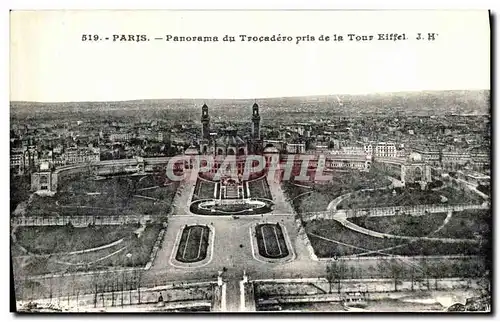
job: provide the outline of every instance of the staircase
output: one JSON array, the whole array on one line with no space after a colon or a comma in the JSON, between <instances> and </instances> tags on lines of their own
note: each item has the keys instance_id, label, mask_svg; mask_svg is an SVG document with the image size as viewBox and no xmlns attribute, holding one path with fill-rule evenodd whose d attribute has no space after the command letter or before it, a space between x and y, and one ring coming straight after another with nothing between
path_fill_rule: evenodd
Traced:
<instances>
[{"instance_id":1,"label":"staircase","mask_svg":"<svg viewBox=\"0 0 500 322\"><path fill-rule=\"evenodd\" d=\"M238 199L239 197L239 195L238 186L234 185L228 185L230 186L226 186L226 191L225 198L228 199Z\"/></svg>"}]
</instances>

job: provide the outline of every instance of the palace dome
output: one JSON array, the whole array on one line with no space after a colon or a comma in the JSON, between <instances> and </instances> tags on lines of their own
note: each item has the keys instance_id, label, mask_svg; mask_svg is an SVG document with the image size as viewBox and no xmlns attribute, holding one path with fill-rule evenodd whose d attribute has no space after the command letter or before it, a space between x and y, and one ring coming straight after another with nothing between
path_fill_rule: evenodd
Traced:
<instances>
[{"instance_id":1,"label":"palace dome","mask_svg":"<svg viewBox=\"0 0 500 322\"><path fill-rule=\"evenodd\" d=\"M216 139L216 144L217 146L230 147L242 147L246 146L246 142L240 137L236 134L236 130L232 128L227 128L225 131L224 135Z\"/></svg>"}]
</instances>

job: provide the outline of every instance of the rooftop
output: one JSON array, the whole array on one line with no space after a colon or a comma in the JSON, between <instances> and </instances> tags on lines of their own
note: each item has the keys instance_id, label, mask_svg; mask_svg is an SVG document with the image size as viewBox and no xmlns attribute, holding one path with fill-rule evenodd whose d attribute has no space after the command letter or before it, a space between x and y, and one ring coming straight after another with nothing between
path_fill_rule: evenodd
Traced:
<instances>
[{"instance_id":1,"label":"rooftop","mask_svg":"<svg viewBox=\"0 0 500 322\"><path fill-rule=\"evenodd\" d=\"M220 137L216 139L216 144L220 146L244 146L247 144L246 143L242 138L237 135L237 131L233 127L229 127L225 129L225 134Z\"/></svg>"}]
</instances>

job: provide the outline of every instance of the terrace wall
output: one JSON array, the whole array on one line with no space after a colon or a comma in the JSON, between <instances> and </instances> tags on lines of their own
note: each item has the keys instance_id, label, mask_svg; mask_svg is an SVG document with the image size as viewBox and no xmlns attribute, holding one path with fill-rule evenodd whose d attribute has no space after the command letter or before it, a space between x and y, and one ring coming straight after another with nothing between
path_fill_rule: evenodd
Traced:
<instances>
[{"instance_id":1,"label":"terrace wall","mask_svg":"<svg viewBox=\"0 0 500 322\"><path fill-rule=\"evenodd\" d=\"M410 215L421 215L446 212L451 211L461 211L475 209L490 209L489 205L485 204L477 205L464 204L460 205L428 205L406 206L381 207L371 208L364 208L345 210L339 210L310 213L301 214L304 221L311 221L317 219L332 219L340 217L347 218L366 216L370 217L385 216L391 216L403 214Z\"/></svg>"},{"instance_id":2,"label":"terrace wall","mask_svg":"<svg viewBox=\"0 0 500 322\"><path fill-rule=\"evenodd\" d=\"M145 223L152 220L150 215L135 216L127 215L122 216L40 216L18 217L11 218L11 224L15 226L63 226L70 223L75 227L86 227L90 225L118 225L138 223Z\"/></svg>"},{"instance_id":3,"label":"terrace wall","mask_svg":"<svg viewBox=\"0 0 500 322\"><path fill-rule=\"evenodd\" d=\"M342 280L340 286L341 296L345 297L346 293L363 293L367 299L374 299L387 298L391 297L396 298L403 295L411 295L406 292L419 291L417 290L426 291L431 289L435 292L436 285L439 290L451 290L478 289L482 288L481 279L450 278L430 279L428 284L426 278L413 281L400 278L397 288L399 292L395 292L394 279L356 279ZM328 282L325 278L310 279L292 279L260 280L252 281L256 287L256 299L258 304L273 303L277 298L285 302L310 302L339 301L341 297L333 292L338 292L338 284L332 282L332 294L323 293L330 288Z\"/></svg>"},{"instance_id":4,"label":"terrace wall","mask_svg":"<svg viewBox=\"0 0 500 322\"><path fill-rule=\"evenodd\" d=\"M213 282L203 282L199 283L193 283L180 286L167 285L151 288L142 288L139 290L128 290L91 294L82 294L79 296L73 296L48 299L40 299L31 301L41 306L52 304L61 307L66 307L74 310L80 307L82 312L85 308L89 309L93 307L100 308L121 307L123 302L124 306L152 303L158 303L159 296L162 295L166 307L170 307L169 303L176 304L174 308L190 307L195 306L211 306L212 290ZM24 301L17 301L17 306L28 304Z\"/></svg>"},{"instance_id":5,"label":"terrace wall","mask_svg":"<svg viewBox=\"0 0 500 322\"><path fill-rule=\"evenodd\" d=\"M131 172L126 169L132 167L137 167L133 172L138 172L141 164L145 170L153 171L155 168L160 167L165 168L170 161L171 157L166 157L164 158L146 158L141 160L137 159L108 160L82 164L69 165L60 167L51 172L51 191L57 191L58 184L71 179L75 175L82 173L94 173L98 175L105 175ZM39 190L39 177L35 174L33 177L32 186L33 191ZM176 168L174 170L182 171L183 166L178 163L175 164Z\"/></svg>"}]
</instances>

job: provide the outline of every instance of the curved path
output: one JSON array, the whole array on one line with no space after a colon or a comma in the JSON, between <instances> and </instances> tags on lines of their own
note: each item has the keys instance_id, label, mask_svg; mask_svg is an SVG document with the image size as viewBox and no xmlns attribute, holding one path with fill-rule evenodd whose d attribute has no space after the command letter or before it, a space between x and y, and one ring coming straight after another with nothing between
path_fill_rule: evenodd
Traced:
<instances>
[{"instance_id":1,"label":"curved path","mask_svg":"<svg viewBox=\"0 0 500 322\"><path fill-rule=\"evenodd\" d=\"M96 251L101 250L112 247L121 243L124 241L124 237L120 239L115 241L111 243L97 247L80 250L76 251L68 252L55 253L47 254L48 255L74 255L86 253Z\"/></svg>"},{"instance_id":2,"label":"curved path","mask_svg":"<svg viewBox=\"0 0 500 322\"><path fill-rule=\"evenodd\" d=\"M109 208L90 206L77 205L71 204L67 205L63 205L56 199L55 203L58 208L63 209L88 209L93 210L91 209L97 210L112 211L116 212L124 209L118 208ZM174 204L167 201L152 197L137 194L132 197L150 200L156 203L165 204ZM140 217L144 217L144 214L128 209L126 211L130 213L131 215ZM151 187L146 189L155 188L162 188L159 186L155 187ZM34 216L28 216L31 217L36 217ZM76 217L74 216L68 216L71 217ZM46 224L41 224L44 226ZM39 225L34 225L37 226Z\"/></svg>"},{"instance_id":3,"label":"curved path","mask_svg":"<svg viewBox=\"0 0 500 322\"><path fill-rule=\"evenodd\" d=\"M343 201L349 197L350 197L353 192L348 192L350 193L347 193L337 197L328 204L327 209L329 211L331 210L336 211L337 209L338 204L339 204Z\"/></svg>"},{"instance_id":4,"label":"curved path","mask_svg":"<svg viewBox=\"0 0 500 322\"><path fill-rule=\"evenodd\" d=\"M294 183L291 183L294 185L298 187L310 189L311 190L303 192L291 199L288 198L289 202L293 205L295 200L307 194L311 194L313 192L312 187L298 184ZM287 195L285 194L284 194L285 196ZM293 207L292 210L294 210Z\"/></svg>"},{"instance_id":5,"label":"curved path","mask_svg":"<svg viewBox=\"0 0 500 322\"><path fill-rule=\"evenodd\" d=\"M360 253L351 255L350 257L358 257L376 253L380 254L384 254L383 252L403 247L412 243L413 241L406 242L399 245L389 247L381 249L375 250L369 250L362 247L357 246L350 244L345 243L335 240L324 237L313 233L308 233L311 235L318 238L335 243L341 245L351 248L358 249L365 251L364 253ZM452 216L452 212L450 211L445 219L441 225L435 230L426 236L421 237L429 237L443 229L448 223ZM393 255L389 254L385 254L388 255Z\"/></svg>"},{"instance_id":6,"label":"curved path","mask_svg":"<svg viewBox=\"0 0 500 322\"><path fill-rule=\"evenodd\" d=\"M81 262L75 263L60 261L55 259L51 259L49 258L48 260L58 264L66 265L71 266L78 266L91 265L104 260L113 256L121 252L127 248L127 246L124 246L119 249L109 254L95 260L87 262Z\"/></svg>"},{"instance_id":7,"label":"curved path","mask_svg":"<svg viewBox=\"0 0 500 322\"><path fill-rule=\"evenodd\" d=\"M320 236L315 234L310 234L321 239L336 243L344 246L361 250L365 251L365 253L359 254L355 254L348 256L344 256L347 257L359 257L363 254L375 253L391 257L396 258L407 264L412 267L414 267L421 270L421 266L410 261L406 258L408 256L399 255L388 253L383 252L385 249L385 251L394 249L405 246L410 243L406 243L389 248L371 251L371 250L357 246L352 245L340 242Z\"/></svg>"},{"instance_id":8,"label":"curved path","mask_svg":"<svg viewBox=\"0 0 500 322\"><path fill-rule=\"evenodd\" d=\"M368 255L373 254L379 254L388 256L396 258L410 266L418 269L422 270L419 264L409 261L406 256L390 254L384 252L388 251L406 246L416 241L411 241L403 243L399 245L394 246L376 250L370 250L365 248L344 243L314 234L310 232L311 235L321 239L352 248L362 250L365 252L356 254L344 257L357 258ZM430 236L438 232L444 228L448 223L452 216L451 210L441 225L427 236L426 237Z\"/></svg>"},{"instance_id":9,"label":"curved path","mask_svg":"<svg viewBox=\"0 0 500 322\"><path fill-rule=\"evenodd\" d=\"M437 241L447 243L455 243L459 242L472 243L478 243L481 241L477 239L464 239L448 238L428 237L424 237L406 236L396 235L374 231L357 225L347 220L346 216L341 214L342 213L337 212L333 218L335 220L345 227L357 232L368 235L378 238L383 238L402 239L416 241L420 240L431 241Z\"/></svg>"},{"instance_id":10,"label":"curved path","mask_svg":"<svg viewBox=\"0 0 500 322\"><path fill-rule=\"evenodd\" d=\"M414 242L415 241L410 241L399 245L373 251L371 251L364 253L356 254L356 256L362 256L380 252L381 251L386 251L403 247L410 244ZM452 216L453 212L452 213L451 211L447 213L447 216L441 225L435 230L425 237L429 237L435 234L443 229L448 223Z\"/></svg>"}]
</instances>

